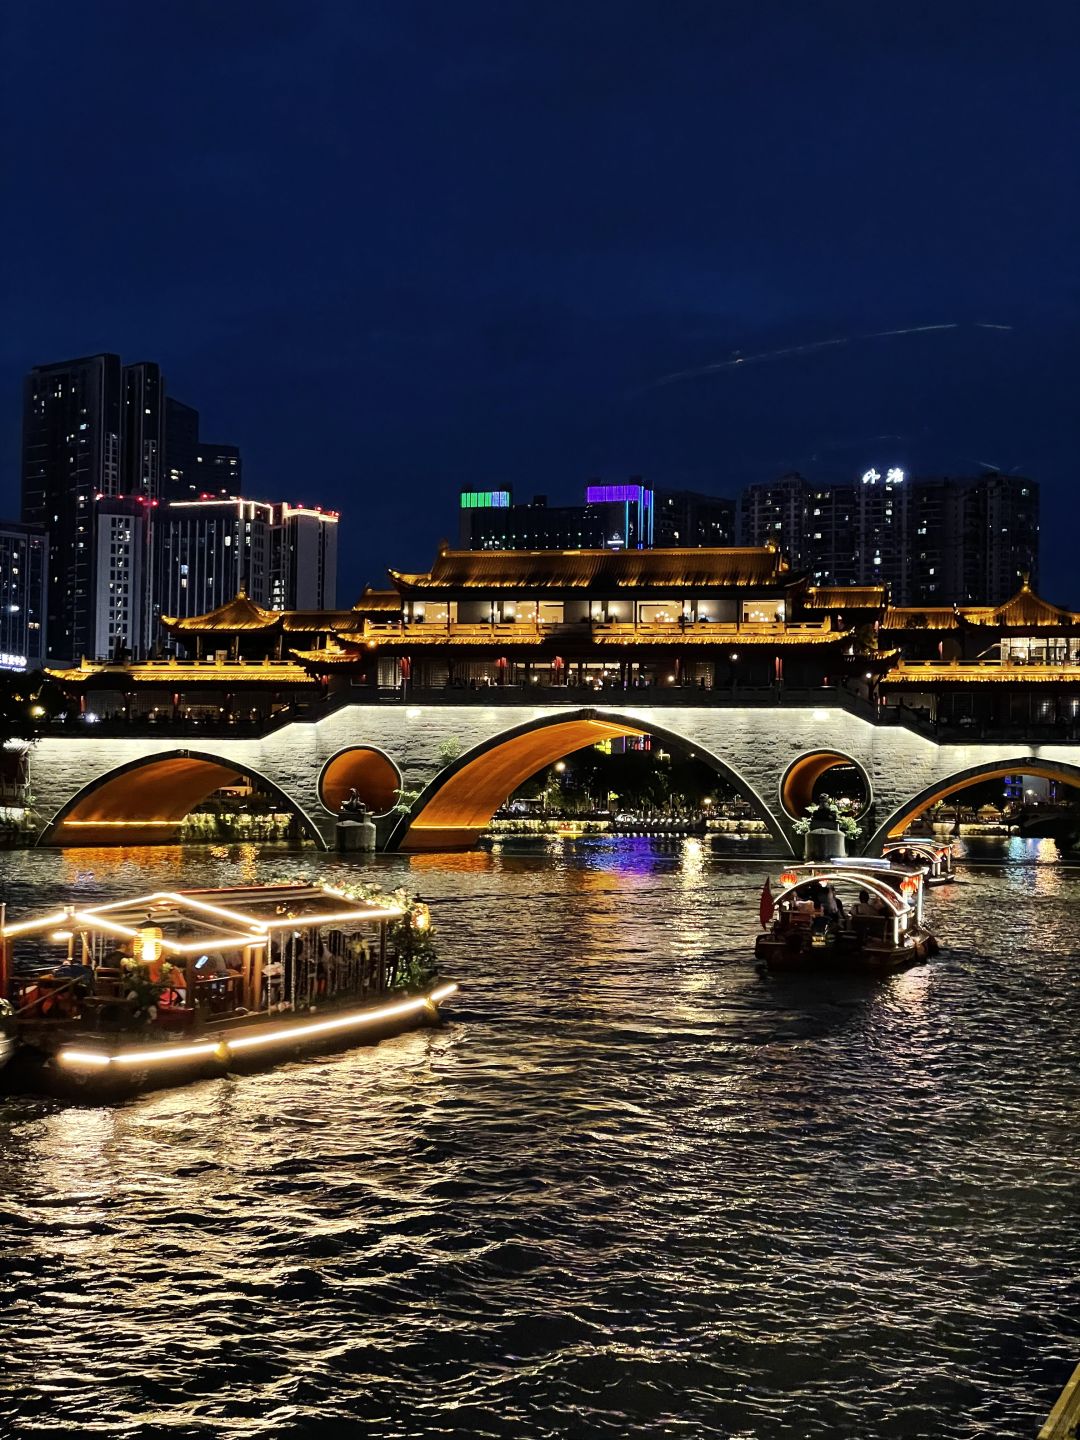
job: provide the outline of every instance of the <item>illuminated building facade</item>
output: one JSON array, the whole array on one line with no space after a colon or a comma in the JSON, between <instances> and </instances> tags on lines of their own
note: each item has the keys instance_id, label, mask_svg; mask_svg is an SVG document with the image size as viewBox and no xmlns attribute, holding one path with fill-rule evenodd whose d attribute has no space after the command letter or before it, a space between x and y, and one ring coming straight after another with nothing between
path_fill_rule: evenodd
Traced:
<instances>
[{"instance_id":1,"label":"illuminated building facade","mask_svg":"<svg viewBox=\"0 0 1080 1440\"><path fill-rule=\"evenodd\" d=\"M158 529L158 602L161 613L181 618L214 609L242 592L258 604L269 606L272 597L275 506L238 499L206 499L173 502L162 509Z\"/></svg>"},{"instance_id":2,"label":"illuminated building facade","mask_svg":"<svg viewBox=\"0 0 1080 1440\"><path fill-rule=\"evenodd\" d=\"M332 609L336 601L336 581L338 514L316 509L233 498L174 501L159 511L156 588L158 613L182 619L215 610L240 593L267 610ZM161 638L167 651L175 648L175 636L166 629Z\"/></svg>"},{"instance_id":3,"label":"illuminated building facade","mask_svg":"<svg viewBox=\"0 0 1080 1440\"><path fill-rule=\"evenodd\" d=\"M744 544L774 542L820 586L886 584L895 604L1001 603L1014 593L1025 574L1037 584L1039 549L1038 485L1023 477L992 474L976 477L909 477L898 467L872 467L850 484L818 486L793 473L774 482L747 487L740 498L740 536Z\"/></svg>"},{"instance_id":4,"label":"illuminated building facade","mask_svg":"<svg viewBox=\"0 0 1080 1440\"><path fill-rule=\"evenodd\" d=\"M460 492L460 548L468 550L558 550L714 547L733 544L735 524L734 502L689 491L656 490L637 477L623 483L607 484L592 480L586 487L583 505L550 506L546 495L537 495L528 503L514 504L511 489Z\"/></svg>"},{"instance_id":5,"label":"illuminated building facade","mask_svg":"<svg viewBox=\"0 0 1080 1440\"><path fill-rule=\"evenodd\" d=\"M0 671L36 669L45 662L45 644L47 565L47 535L43 528L14 522L0 522Z\"/></svg>"},{"instance_id":6,"label":"illuminated building facade","mask_svg":"<svg viewBox=\"0 0 1080 1440\"><path fill-rule=\"evenodd\" d=\"M276 611L240 594L205 614L165 617L163 626L184 659L140 665L87 665L58 678L99 715L156 716L157 723L259 723L294 707L310 715L313 706L445 698L453 703L609 703L722 705L853 704L864 718L906 725L941 738L1016 732L1080 740L1080 616L1044 601L1026 584L1001 606L893 606L885 586L814 586L771 548L532 552L443 551L427 573L390 572L392 589L365 592L353 607Z\"/></svg>"}]
</instances>

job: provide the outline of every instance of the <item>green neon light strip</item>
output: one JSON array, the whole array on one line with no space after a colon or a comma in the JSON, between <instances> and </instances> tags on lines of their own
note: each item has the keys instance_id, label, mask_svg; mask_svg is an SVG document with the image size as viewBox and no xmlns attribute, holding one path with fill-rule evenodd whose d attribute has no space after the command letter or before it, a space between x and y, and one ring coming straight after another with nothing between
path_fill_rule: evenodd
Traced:
<instances>
[{"instance_id":1,"label":"green neon light strip","mask_svg":"<svg viewBox=\"0 0 1080 1440\"><path fill-rule=\"evenodd\" d=\"M463 509L486 508L510 508L510 492L506 490L494 491L465 491L461 493L460 505Z\"/></svg>"}]
</instances>

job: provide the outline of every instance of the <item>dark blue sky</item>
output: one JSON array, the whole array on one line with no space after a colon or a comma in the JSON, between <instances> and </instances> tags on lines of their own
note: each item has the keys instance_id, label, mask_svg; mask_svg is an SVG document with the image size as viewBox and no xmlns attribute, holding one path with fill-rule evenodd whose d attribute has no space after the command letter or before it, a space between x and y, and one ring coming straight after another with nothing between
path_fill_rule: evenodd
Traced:
<instances>
[{"instance_id":1,"label":"dark blue sky","mask_svg":"<svg viewBox=\"0 0 1080 1440\"><path fill-rule=\"evenodd\" d=\"M829 480L892 464L931 474L1017 468L1043 482L1044 590L1080 606L1074 473L1080 442L1080 202L1078 198L1080 18L1065 4L742 3L439 0L435 3L56 0L4 8L5 321L0 352L1 511L17 513L20 375L33 363L104 349L161 361L172 393L201 409L205 437L241 444L251 493L336 506L343 511L342 600L387 566L425 567L440 536L455 534L458 486L500 484L572 499L592 473L726 491L792 467ZM717 365L738 355L771 357L656 384L661 377Z\"/></svg>"}]
</instances>

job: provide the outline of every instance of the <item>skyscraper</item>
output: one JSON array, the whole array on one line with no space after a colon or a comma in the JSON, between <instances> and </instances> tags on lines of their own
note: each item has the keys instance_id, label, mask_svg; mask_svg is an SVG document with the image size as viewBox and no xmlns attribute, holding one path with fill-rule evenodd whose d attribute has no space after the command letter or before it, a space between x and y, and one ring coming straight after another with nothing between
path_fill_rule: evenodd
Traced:
<instances>
[{"instance_id":1,"label":"skyscraper","mask_svg":"<svg viewBox=\"0 0 1080 1440\"><path fill-rule=\"evenodd\" d=\"M95 514L100 497L119 497L122 488L121 421L123 402L122 368L118 355L100 354L33 368L24 384L22 474L22 521L48 531L46 644L49 660L73 660L84 654L93 654L96 639Z\"/></svg>"},{"instance_id":2,"label":"skyscraper","mask_svg":"<svg viewBox=\"0 0 1080 1440\"><path fill-rule=\"evenodd\" d=\"M140 362L122 367L123 395L121 453L121 492L128 497L141 496L151 500L158 499L162 492L162 478L166 409L164 381L159 366L154 362Z\"/></svg>"}]
</instances>

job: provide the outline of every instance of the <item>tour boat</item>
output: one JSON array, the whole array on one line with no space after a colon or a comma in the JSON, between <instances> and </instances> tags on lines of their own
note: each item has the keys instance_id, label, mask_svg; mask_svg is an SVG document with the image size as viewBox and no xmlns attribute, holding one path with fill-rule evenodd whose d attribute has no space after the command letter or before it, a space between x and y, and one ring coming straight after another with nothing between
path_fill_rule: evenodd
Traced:
<instances>
[{"instance_id":1,"label":"tour boat","mask_svg":"<svg viewBox=\"0 0 1080 1440\"><path fill-rule=\"evenodd\" d=\"M909 837L885 843L883 853L892 865L923 874L923 883L928 886L938 886L951 883L956 879L953 869L953 849L950 843L931 838Z\"/></svg>"},{"instance_id":2,"label":"tour boat","mask_svg":"<svg viewBox=\"0 0 1080 1440\"><path fill-rule=\"evenodd\" d=\"M437 1021L440 1007L458 988L436 977L428 908L403 896L340 891L320 885L294 883L213 890L167 891L92 906L66 905L35 918L0 925L0 1083L8 1090L98 1099L281 1063L304 1053L371 1041Z\"/></svg>"},{"instance_id":3,"label":"tour boat","mask_svg":"<svg viewBox=\"0 0 1080 1440\"><path fill-rule=\"evenodd\" d=\"M780 876L783 888L774 898L768 880L761 896L761 921L765 932L757 937L755 954L773 970L793 972L824 967L847 968L877 974L898 970L923 961L938 952L938 943L922 921L923 874L894 869L888 860L851 860L831 858L793 866ZM829 913L833 908L825 893L830 889L839 902L838 913Z\"/></svg>"}]
</instances>

